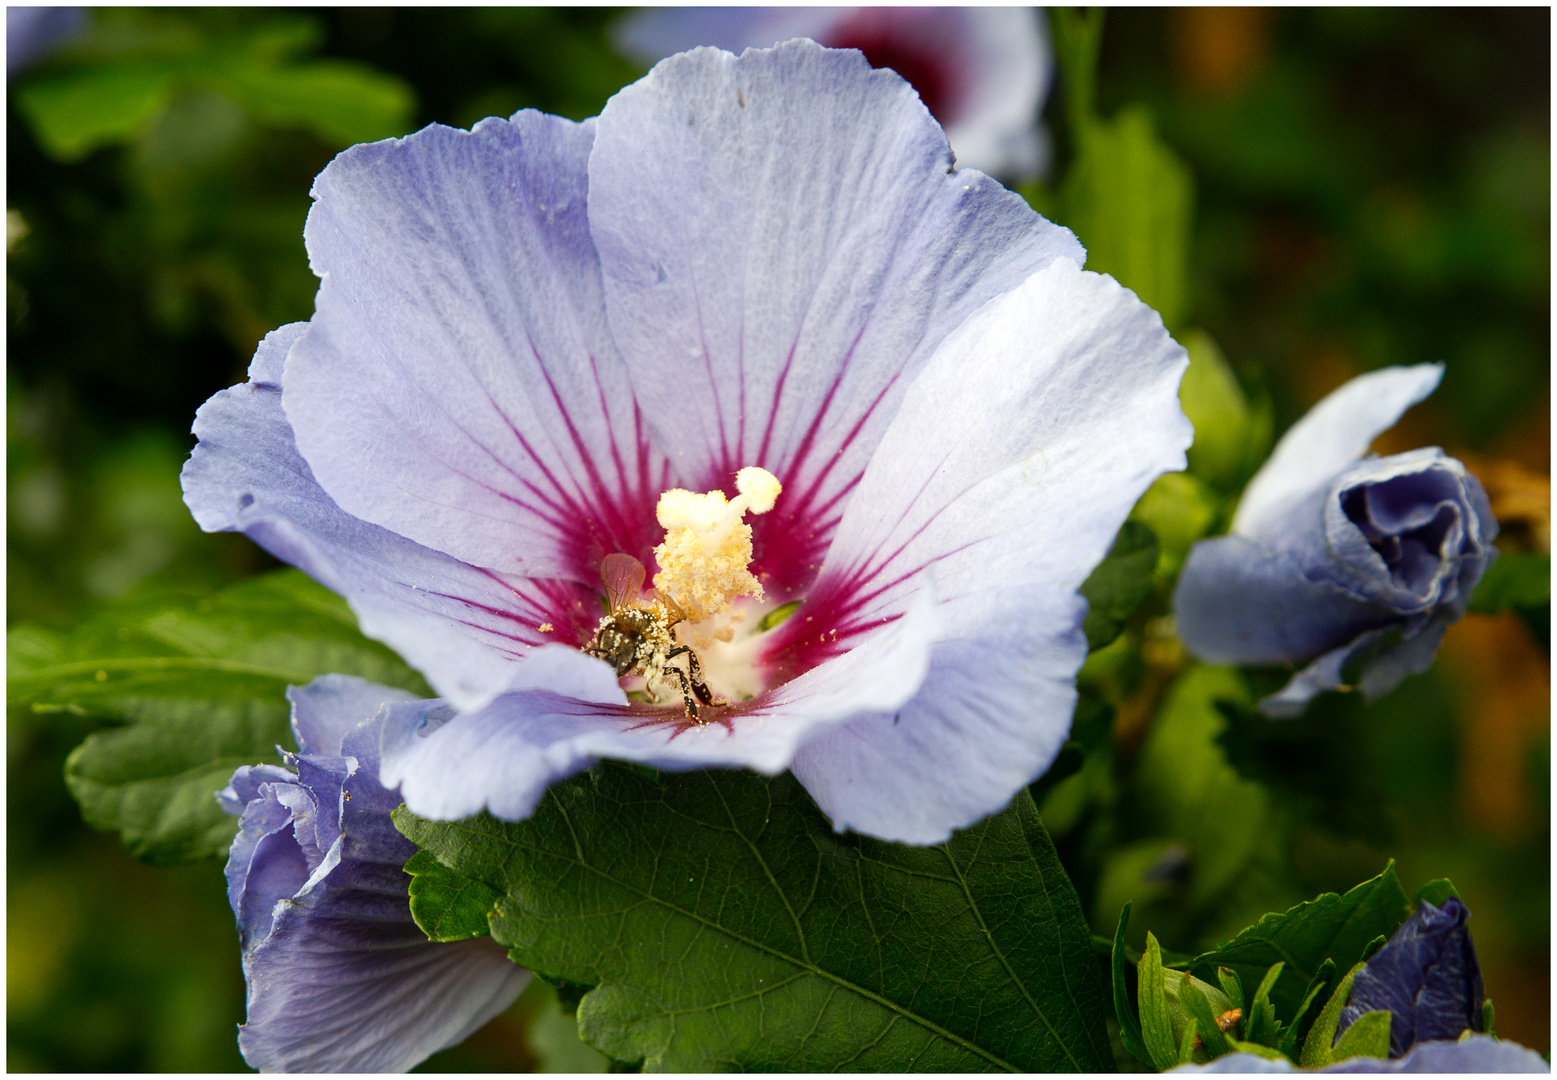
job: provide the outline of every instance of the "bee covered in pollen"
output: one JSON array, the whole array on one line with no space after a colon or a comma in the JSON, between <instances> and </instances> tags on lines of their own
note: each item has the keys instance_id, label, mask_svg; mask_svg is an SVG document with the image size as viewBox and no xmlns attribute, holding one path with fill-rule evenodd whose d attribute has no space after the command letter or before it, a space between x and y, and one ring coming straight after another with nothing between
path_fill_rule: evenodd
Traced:
<instances>
[{"instance_id":1,"label":"bee covered in pollen","mask_svg":"<svg viewBox=\"0 0 1557 1080\"><path fill-rule=\"evenodd\" d=\"M699 703L710 706L718 704L704 680L698 655L688 646L677 644L673 628L687 616L672 600L653 591L641 593L646 570L640 561L622 553L607 555L601 562L601 574L608 609L591 640L581 651L609 663L617 676L642 675L645 679L645 691L651 702L656 701L655 685L671 681L682 693L687 719L699 724ZM685 657L686 671L670 662Z\"/></svg>"}]
</instances>

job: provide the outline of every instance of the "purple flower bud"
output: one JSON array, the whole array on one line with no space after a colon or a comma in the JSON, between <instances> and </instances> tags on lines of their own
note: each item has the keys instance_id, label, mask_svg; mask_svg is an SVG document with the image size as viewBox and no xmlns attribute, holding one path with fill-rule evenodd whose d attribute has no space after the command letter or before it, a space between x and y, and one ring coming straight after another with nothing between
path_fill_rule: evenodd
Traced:
<instances>
[{"instance_id":1,"label":"purple flower bud","mask_svg":"<svg viewBox=\"0 0 1557 1080\"><path fill-rule=\"evenodd\" d=\"M1337 1038L1363 1013L1383 1009L1392 1012L1390 1057L1399 1058L1418 1042L1457 1039L1464 1030L1481 1031L1484 988L1475 952L1466 924L1470 914L1457 897L1449 897L1441 909L1425 901L1356 976L1349 1002L1341 1013Z\"/></svg>"},{"instance_id":2,"label":"purple flower bud","mask_svg":"<svg viewBox=\"0 0 1557 1080\"><path fill-rule=\"evenodd\" d=\"M1304 664L1283 690L1259 703L1268 716L1296 716L1317 693L1340 687L1356 666L1355 683L1369 700L1390 691L1406 675L1427 670L1447 626L1463 616L1470 594L1493 559L1497 526L1482 486L1458 461L1431 447L1383 458L1365 456L1370 443L1409 407L1432 393L1443 373L1440 365L1384 369L1358 377L1324 399L1290 430L1245 491L1229 534L1196 544L1185 563L1174 597L1178 632L1190 651L1213 663L1262 665Z\"/></svg>"},{"instance_id":3,"label":"purple flower bud","mask_svg":"<svg viewBox=\"0 0 1557 1080\"><path fill-rule=\"evenodd\" d=\"M510 1005L531 975L508 960L505 950L486 937L450 943L431 943L412 919L404 864L417 849L395 829L389 815L401 799L377 782L382 705L407 699L408 694L346 676L328 675L288 692L300 754L286 754L287 768L269 765L239 768L218 798L241 822L226 864L230 901L238 920L247 990L247 1018L238 1033L244 1060L264 1072L406 1071L437 1050L455 1045Z\"/></svg>"}]
</instances>

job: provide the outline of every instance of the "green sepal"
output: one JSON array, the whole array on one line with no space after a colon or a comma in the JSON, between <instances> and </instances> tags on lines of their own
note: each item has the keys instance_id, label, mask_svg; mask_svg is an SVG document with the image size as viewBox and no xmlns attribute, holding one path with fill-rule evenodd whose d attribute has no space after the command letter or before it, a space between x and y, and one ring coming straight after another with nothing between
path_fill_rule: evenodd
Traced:
<instances>
[{"instance_id":1,"label":"green sepal","mask_svg":"<svg viewBox=\"0 0 1557 1080\"><path fill-rule=\"evenodd\" d=\"M1318 1068L1332 1061L1332 1051L1341 1012L1348 1001L1351 987L1357 973L1365 967L1365 963L1358 961L1342 978L1308 1033L1303 1045L1299 1064L1306 1068Z\"/></svg>"},{"instance_id":2,"label":"green sepal","mask_svg":"<svg viewBox=\"0 0 1557 1080\"><path fill-rule=\"evenodd\" d=\"M1131 1007L1126 982L1126 956L1125 935L1130 918L1131 904L1127 902L1122 908L1111 950L1111 972L1112 994L1116 1017L1120 1025L1120 1038L1124 1049L1144 1065L1155 1064L1142 1039L1142 1029L1134 1011Z\"/></svg>"},{"instance_id":3,"label":"green sepal","mask_svg":"<svg viewBox=\"0 0 1557 1080\"><path fill-rule=\"evenodd\" d=\"M1322 994L1326 995L1338 977L1338 970L1333 961L1327 959L1312 978L1301 1005L1295 1014L1280 1041L1278 1049L1289 1058L1296 1058L1299 1052L1298 1041L1304 1033L1304 1020Z\"/></svg>"},{"instance_id":4,"label":"green sepal","mask_svg":"<svg viewBox=\"0 0 1557 1080\"><path fill-rule=\"evenodd\" d=\"M1258 1043L1245 1041L1229 1038L1228 1042L1233 1051L1248 1053L1271 1060L1290 1060L1289 1056L1284 1054L1278 1049Z\"/></svg>"},{"instance_id":5,"label":"green sepal","mask_svg":"<svg viewBox=\"0 0 1557 1080\"><path fill-rule=\"evenodd\" d=\"M1392 1013L1386 1009L1364 1013L1349 1026L1331 1052L1330 1061L1336 1062L1355 1057L1388 1058L1392 1020Z\"/></svg>"},{"instance_id":6,"label":"green sepal","mask_svg":"<svg viewBox=\"0 0 1557 1080\"><path fill-rule=\"evenodd\" d=\"M1459 896L1458 891L1449 878L1439 878L1424 883L1416 892L1412 901L1416 906L1425 901L1431 903L1435 907L1441 908L1450 896Z\"/></svg>"},{"instance_id":7,"label":"green sepal","mask_svg":"<svg viewBox=\"0 0 1557 1080\"><path fill-rule=\"evenodd\" d=\"M1493 1003L1490 998L1485 998L1482 1005L1482 1033L1496 1038L1495 1025L1495 1019Z\"/></svg>"},{"instance_id":8,"label":"green sepal","mask_svg":"<svg viewBox=\"0 0 1557 1080\"><path fill-rule=\"evenodd\" d=\"M1146 947L1137 968L1137 993L1143 1042L1151 1058L1151 1063L1161 1072L1181 1062L1173 1037L1171 1016L1169 1012L1160 947L1154 935L1149 930L1146 937Z\"/></svg>"},{"instance_id":9,"label":"green sepal","mask_svg":"<svg viewBox=\"0 0 1557 1080\"><path fill-rule=\"evenodd\" d=\"M1382 933L1370 941L1364 948L1359 958L1361 962L1367 962L1386 944L1388 939Z\"/></svg>"},{"instance_id":10,"label":"green sepal","mask_svg":"<svg viewBox=\"0 0 1557 1080\"><path fill-rule=\"evenodd\" d=\"M1274 1047L1278 1041L1279 1033L1274 1007L1270 1000L1270 995L1286 964L1278 960L1266 973L1259 984L1252 1000L1247 1020L1246 1034L1247 1040Z\"/></svg>"},{"instance_id":11,"label":"green sepal","mask_svg":"<svg viewBox=\"0 0 1557 1080\"><path fill-rule=\"evenodd\" d=\"M1228 1045L1207 995L1196 985L1198 981L1187 977L1179 989L1179 1000L1194 1025L1198 1025L1205 1050L1214 1058L1228 1052Z\"/></svg>"},{"instance_id":12,"label":"green sepal","mask_svg":"<svg viewBox=\"0 0 1557 1080\"><path fill-rule=\"evenodd\" d=\"M1184 1029L1179 1044L1176 1064L1191 1064L1194 1060L1195 1048L1198 1032L1198 1025L1197 1021L1190 1021Z\"/></svg>"},{"instance_id":13,"label":"green sepal","mask_svg":"<svg viewBox=\"0 0 1557 1080\"><path fill-rule=\"evenodd\" d=\"M1232 1007L1242 1010L1245 1005L1242 982L1237 972L1233 969L1225 967L1217 967L1218 980Z\"/></svg>"},{"instance_id":14,"label":"green sepal","mask_svg":"<svg viewBox=\"0 0 1557 1080\"><path fill-rule=\"evenodd\" d=\"M405 863L404 871L413 877L409 885L410 908L413 919L432 942L453 942L489 934L488 916L495 908L499 895L487 886L444 867L430 852L418 851Z\"/></svg>"}]
</instances>

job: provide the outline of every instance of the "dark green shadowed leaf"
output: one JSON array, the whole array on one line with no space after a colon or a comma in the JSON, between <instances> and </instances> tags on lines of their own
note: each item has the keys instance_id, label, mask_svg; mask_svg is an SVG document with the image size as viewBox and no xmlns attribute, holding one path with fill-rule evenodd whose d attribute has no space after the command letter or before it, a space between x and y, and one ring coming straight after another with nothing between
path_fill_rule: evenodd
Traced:
<instances>
[{"instance_id":1,"label":"dark green shadowed leaf","mask_svg":"<svg viewBox=\"0 0 1557 1080\"><path fill-rule=\"evenodd\" d=\"M451 942L489 934L488 917L499 898L498 893L481 883L448 870L427 852L419 851L405 864L405 872L413 877L409 887L411 914L418 925L432 941Z\"/></svg>"},{"instance_id":2,"label":"dark green shadowed leaf","mask_svg":"<svg viewBox=\"0 0 1557 1080\"><path fill-rule=\"evenodd\" d=\"M1196 957L1190 966L1227 965L1247 976L1280 960L1284 962L1284 970L1269 994L1280 1015L1291 1016L1297 1011L1308 986L1326 959L1333 960L1338 968L1348 968L1358 961L1377 935L1390 936L1406 918L1411 907L1391 863L1382 874L1351 889L1343 896L1328 892L1281 913L1266 915L1256 924L1215 949Z\"/></svg>"},{"instance_id":3,"label":"dark green shadowed leaf","mask_svg":"<svg viewBox=\"0 0 1557 1080\"><path fill-rule=\"evenodd\" d=\"M835 833L794 778L708 771L649 779L607 763L552 788L531 820L508 824L485 817L437 824L397 811L400 830L445 865L502 893L490 922L493 935L518 962L546 976L593 987L578 1005L584 1039L614 1059L657 1070L1093 1071L1112 1063L1103 1023L1105 993L1082 912L1029 796L1022 792L1009 809L934 847L915 848Z\"/></svg>"},{"instance_id":4,"label":"dark green shadowed leaf","mask_svg":"<svg viewBox=\"0 0 1557 1080\"><path fill-rule=\"evenodd\" d=\"M1108 553L1078 590L1089 603L1088 612L1083 625L1090 651L1102 648L1116 639L1130 615L1150 596L1153 588L1152 573L1158 559L1158 547L1155 535L1148 524L1134 519L1125 521Z\"/></svg>"},{"instance_id":5,"label":"dark green shadowed leaf","mask_svg":"<svg viewBox=\"0 0 1557 1080\"><path fill-rule=\"evenodd\" d=\"M117 606L65 635L30 627L8 640L8 698L11 706L39 714L65 710L113 725L88 737L66 760L65 778L89 825L119 833L132 854L153 862L170 863L224 853L237 824L213 798L237 766L277 760L276 745L292 745L284 690L330 672L349 674L427 694L426 683L386 648L363 637L344 602L294 570L253 579L211 596L139 600Z\"/></svg>"},{"instance_id":6,"label":"dark green shadowed leaf","mask_svg":"<svg viewBox=\"0 0 1557 1080\"><path fill-rule=\"evenodd\" d=\"M1339 970L1333 962L1327 959L1310 982L1302 1003L1282 1036L1278 1048L1288 1057L1296 1060L1299 1054L1299 1045L1307 1030L1306 1020L1310 1013L1322 1002L1328 999L1339 980Z\"/></svg>"},{"instance_id":7,"label":"dark green shadowed leaf","mask_svg":"<svg viewBox=\"0 0 1557 1080\"><path fill-rule=\"evenodd\" d=\"M1126 903L1121 912L1111 951L1111 971L1112 993L1116 1017L1121 1027L1121 1042L1127 1052L1145 1065L1152 1065L1153 1061L1144 1043L1141 1026L1130 1003L1126 978L1126 948L1124 940L1129 921L1131 904Z\"/></svg>"},{"instance_id":8,"label":"dark green shadowed leaf","mask_svg":"<svg viewBox=\"0 0 1557 1080\"><path fill-rule=\"evenodd\" d=\"M1467 606L1471 611L1493 614L1512 608L1540 608L1550 603L1550 556L1541 554L1506 554L1497 559L1488 569L1472 594Z\"/></svg>"}]
</instances>

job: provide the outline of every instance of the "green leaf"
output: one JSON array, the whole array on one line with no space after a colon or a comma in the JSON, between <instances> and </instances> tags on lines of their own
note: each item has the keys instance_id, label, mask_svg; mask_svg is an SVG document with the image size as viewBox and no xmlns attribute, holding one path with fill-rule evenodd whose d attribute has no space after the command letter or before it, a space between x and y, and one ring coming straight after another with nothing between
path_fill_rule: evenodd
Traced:
<instances>
[{"instance_id":1,"label":"green leaf","mask_svg":"<svg viewBox=\"0 0 1557 1080\"><path fill-rule=\"evenodd\" d=\"M1127 520L1121 528L1104 560L1096 567L1079 589L1090 605L1083 625L1090 651L1104 647L1116 639L1130 615L1151 595L1153 588L1153 573L1158 557L1158 547L1155 535L1147 524L1138 520Z\"/></svg>"},{"instance_id":2,"label":"green leaf","mask_svg":"<svg viewBox=\"0 0 1557 1080\"><path fill-rule=\"evenodd\" d=\"M1493 1003L1489 997L1483 1000L1482 1011L1482 1032L1490 1036L1496 1037L1495 1026L1495 1013Z\"/></svg>"},{"instance_id":3,"label":"green leaf","mask_svg":"<svg viewBox=\"0 0 1557 1080\"><path fill-rule=\"evenodd\" d=\"M1413 899L1413 907L1425 901L1441 908L1450 896L1459 896L1458 891L1450 880L1446 878L1442 878L1429 881L1420 886Z\"/></svg>"},{"instance_id":4,"label":"green leaf","mask_svg":"<svg viewBox=\"0 0 1557 1080\"><path fill-rule=\"evenodd\" d=\"M1214 1011L1208 998L1193 977L1186 977L1179 991L1179 999L1186 1013L1198 1028L1204 1048L1213 1057L1227 1053L1229 1049L1226 1039L1219 1027L1218 1018L1219 1012Z\"/></svg>"},{"instance_id":5,"label":"green leaf","mask_svg":"<svg viewBox=\"0 0 1557 1080\"><path fill-rule=\"evenodd\" d=\"M228 66L215 77L216 86L242 104L260 122L279 127L296 127L310 130L332 145L342 147L406 134L412 122L415 95L404 81L357 64L339 61L318 61L284 67L272 67L255 64Z\"/></svg>"},{"instance_id":6,"label":"green leaf","mask_svg":"<svg viewBox=\"0 0 1557 1080\"><path fill-rule=\"evenodd\" d=\"M1143 1064L1152 1065L1153 1061L1143 1041L1141 1025L1129 1001L1126 970L1127 957L1124 940L1129 921L1131 904L1127 903L1122 908L1111 951L1111 981L1115 1014L1121 1028L1120 1037L1125 1050Z\"/></svg>"},{"instance_id":7,"label":"green leaf","mask_svg":"<svg viewBox=\"0 0 1557 1080\"><path fill-rule=\"evenodd\" d=\"M507 824L484 816L453 823L424 822L401 809L395 819L402 832L446 866L501 893L490 929L516 961L548 977L594 987L579 1003L580 1034L609 1057L653 1070L1101 1070L1112 1062L1102 1021L1105 993L1080 905L1027 794L1020 793L1010 808L934 847L917 848L835 833L793 777L709 771L648 778L610 763L553 787L531 820Z\"/></svg>"},{"instance_id":8,"label":"green leaf","mask_svg":"<svg viewBox=\"0 0 1557 1080\"><path fill-rule=\"evenodd\" d=\"M1172 1019L1169 1011L1159 944L1153 934L1148 930L1145 949L1137 968L1137 993L1143 1042L1151 1058L1151 1063L1162 1072L1180 1062L1179 1050L1174 1041Z\"/></svg>"},{"instance_id":9,"label":"green leaf","mask_svg":"<svg viewBox=\"0 0 1557 1080\"><path fill-rule=\"evenodd\" d=\"M16 96L19 110L29 120L45 150L59 160L76 161L101 145L127 139L137 134L169 102L176 79L176 70L165 63L153 61L85 68L23 85Z\"/></svg>"},{"instance_id":10,"label":"green leaf","mask_svg":"<svg viewBox=\"0 0 1557 1080\"><path fill-rule=\"evenodd\" d=\"M1055 50L1064 83L1068 117L1073 132L1093 118L1097 66L1105 15L1104 8L1055 7L1050 9L1050 20Z\"/></svg>"},{"instance_id":11,"label":"green leaf","mask_svg":"<svg viewBox=\"0 0 1557 1080\"><path fill-rule=\"evenodd\" d=\"M1360 961L1352 965L1338 984L1310 1030L1304 1042L1300 1063L1304 1067L1320 1067L1332 1061L1332 1050L1341 1012L1347 1003L1352 985L1358 972L1363 969L1364 964Z\"/></svg>"},{"instance_id":12,"label":"green leaf","mask_svg":"<svg viewBox=\"0 0 1557 1080\"><path fill-rule=\"evenodd\" d=\"M1228 723L1215 704L1222 699L1248 703L1251 696L1242 675L1234 669L1194 665L1173 683L1136 760L1135 779L1145 814L1159 833L1187 844L1194 869L1185 901L1193 911L1209 910L1244 880L1248 866L1266 849L1278 845L1271 797L1263 785L1240 778L1216 741ZM1260 972L1272 961L1259 964Z\"/></svg>"},{"instance_id":13,"label":"green leaf","mask_svg":"<svg viewBox=\"0 0 1557 1080\"><path fill-rule=\"evenodd\" d=\"M1489 567L1473 592L1468 603L1469 610L1482 613L1494 614L1513 608L1539 608L1550 603L1550 585L1551 581L1550 558L1548 554L1516 554L1503 554Z\"/></svg>"},{"instance_id":14,"label":"green leaf","mask_svg":"<svg viewBox=\"0 0 1557 1080\"><path fill-rule=\"evenodd\" d=\"M601 1073L610 1071L611 1062L580 1039L575 1009L564 1008L552 987L543 980L537 978L525 992L525 997L540 998L539 1008L528 1028L529 1047L539 1066L536 1071L546 1073Z\"/></svg>"},{"instance_id":15,"label":"green leaf","mask_svg":"<svg viewBox=\"0 0 1557 1080\"><path fill-rule=\"evenodd\" d=\"M1380 875L1351 889L1343 896L1328 892L1279 914L1269 914L1231 940L1195 958L1190 967L1225 965L1241 969L1261 969L1279 960L1285 961L1285 970L1270 995L1283 1015L1294 1015L1306 988L1326 959L1333 960L1338 968L1353 966L1376 935L1390 936L1406 918L1410 906L1391 862Z\"/></svg>"},{"instance_id":16,"label":"green leaf","mask_svg":"<svg viewBox=\"0 0 1557 1080\"><path fill-rule=\"evenodd\" d=\"M1193 183L1188 167L1156 136L1150 114L1143 106L1123 108L1112 120L1085 120L1078 129L1078 154L1064 183L1063 223L1072 228L1087 251L1087 269L1110 274L1160 313L1169 330L1175 330L1184 313L1187 282L1188 249L1193 210Z\"/></svg>"},{"instance_id":17,"label":"green leaf","mask_svg":"<svg viewBox=\"0 0 1557 1080\"><path fill-rule=\"evenodd\" d=\"M1244 478L1245 467L1251 456L1250 442L1259 435L1247 398L1216 342L1205 331L1193 330L1181 336L1191 361L1180 386L1179 394L1182 408L1195 430L1194 442L1187 452L1189 470L1224 491L1234 490Z\"/></svg>"},{"instance_id":18,"label":"green leaf","mask_svg":"<svg viewBox=\"0 0 1557 1080\"><path fill-rule=\"evenodd\" d=\"M12 707L30 708L35 717L63 709L116 725L88 737L66 760L65 778L89 825L118 833L136 857L164 864L224 853L237 824L213 799L237 766L277 760L276 744L292 745L284 690L329 672L350 674L428 694L425 683L389 650L362 637L346 604L296 571L285 570L239 584L213 596L141 599L114 607L65 635L32 628L8 641L8 696Z\"/></svg>"},{"instance_id":19,"label":"green leaf","mask_svg":"<svg viewBox=\"0 0 1557 1080\"><path fill-rule=\"evenodd\" d=\"M405 872L413 877L409 887L411 913L417 924L432 941L449 942L487 935L489 931L488 918L499 898L497 893L483 884L449 870L427 852L419 851L404 865Z\"/></svg>"},{"instance_id":20,"label":"green leaf","mask_svg":"<svg viewBox=\"0 0 1557 1080\"><path fill-rule=\"evenodd\" d=\"M1365 1013L1357 1018L1346 1030L1332 1052L1331 1057L1332 1062L1360 1056L1382 1059L1387 1059L1389 1051L1392 1014L1389 1010L1378 1010Z\"/></svg>"},{"instance_id":21,"label":"green leaf","mask_svg":"<svg viewBox=\"0 0 1557 1080\"><path fill-rule=\"evenodd\" d=\"M1176 1064L1191 1064L1194 1059L1194 1049L1198 1032L1198 1023L1192 1020L1183 1030L1180 1041L1176 1060Z\"/></svg>"},{"instance_id":22,"label":"green leaf","mask_svg":"<svg viewBox=\"0 0 1557 1080\"><path fill-rule=\"evenodd\" d=\"M1187 473L1168 473L1158 478L1133 508L1131 517L1150 526L1159 542L1158 572L1168 578L1177 574L1190 548L1213 528L1220 512L1221 500L1205 482Z\"/></svg>"}]
</instances>

